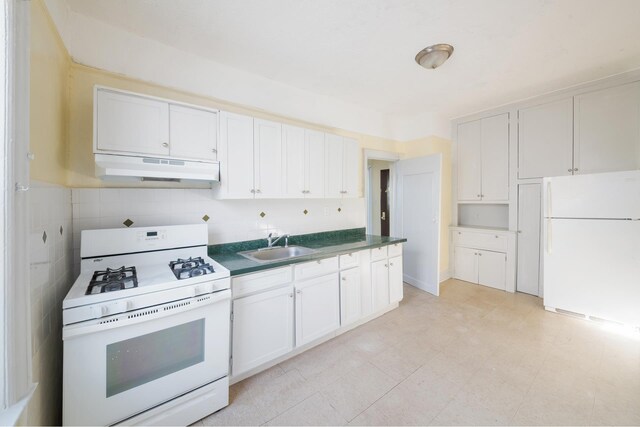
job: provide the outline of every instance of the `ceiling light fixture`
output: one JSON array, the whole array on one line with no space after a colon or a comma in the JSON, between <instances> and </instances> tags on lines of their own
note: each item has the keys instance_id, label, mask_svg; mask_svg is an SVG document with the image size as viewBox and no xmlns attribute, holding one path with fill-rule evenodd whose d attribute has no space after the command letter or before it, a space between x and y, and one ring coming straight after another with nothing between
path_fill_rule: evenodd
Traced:
<instances>
[{"instance_id":1,"label":"ceiling light fixture","mask_svg":"<svg viewBox=\"0 0 640 427\"><path fill-rule=\"evenodd\" d=\"M415 61L421 66L428 69L435 69L441 65L452 55L454 48L448 44L436 44L425 48L418 53L415 58Z\"/></svg>"}]
</instances>

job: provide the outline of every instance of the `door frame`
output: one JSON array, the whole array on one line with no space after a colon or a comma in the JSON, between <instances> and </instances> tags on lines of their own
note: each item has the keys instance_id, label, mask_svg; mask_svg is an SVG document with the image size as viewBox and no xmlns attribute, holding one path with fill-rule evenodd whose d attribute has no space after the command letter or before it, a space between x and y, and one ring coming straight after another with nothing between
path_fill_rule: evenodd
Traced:
<instances>
[{"instance_id":1,"label":"door frame","mask_svg":"<svg viewBox=\"0 0 640 427\"><path fill-rule=\"evenodd\" d=\"M371 172L368 166L368 160L380 160L390 162L389 169L390 170L389 185L392 190L391 195L388 201L389 205L389 214L392 219L395 214L396 201L395 182L395 164L400 158L400 154L387 151L364 149L364 160L363 164L366 213L367 218L366 227L367 233L370 234L373 227L373 222L371 206L372 193L371 184ZM390 236L395 236L395 228L394 221L390 221Z\"/></svg>"}]
</instances>

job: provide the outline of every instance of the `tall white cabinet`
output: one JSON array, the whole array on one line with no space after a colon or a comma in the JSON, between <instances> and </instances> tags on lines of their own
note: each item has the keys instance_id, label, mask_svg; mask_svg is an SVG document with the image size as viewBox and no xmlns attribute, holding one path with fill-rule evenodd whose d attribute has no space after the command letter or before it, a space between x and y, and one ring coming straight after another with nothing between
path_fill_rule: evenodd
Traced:
<instances>
[{"instance_id":1,"label":"tall white cabinet","mask_svg":"<svg viewBox=\"0 0 640 427\"><path fill-rule=\"evenodd\" d=\"M459 124L457 131L457 143L458 201L507 201L509 197L509 126L508 113Z\"/></svg>"}]
</instances>

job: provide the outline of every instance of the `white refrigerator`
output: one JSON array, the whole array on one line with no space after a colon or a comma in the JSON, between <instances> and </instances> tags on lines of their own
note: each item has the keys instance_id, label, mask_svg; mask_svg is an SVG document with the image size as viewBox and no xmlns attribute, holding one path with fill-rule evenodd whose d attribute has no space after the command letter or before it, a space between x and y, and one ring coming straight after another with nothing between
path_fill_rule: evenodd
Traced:
<instances>
[{"instance_id":1,"label":"white refrigerator","mask_svg":"<svg viewBox=\"0 0 640 427\"><path fill-rule=\"evenodd\" d=\"M543 181L544 196L543 203L544 229L543 266L544 304L547 309L560 309L596 318L640 326L640 170L631 171L547 178Z\"/></svg>"}]
</instances>

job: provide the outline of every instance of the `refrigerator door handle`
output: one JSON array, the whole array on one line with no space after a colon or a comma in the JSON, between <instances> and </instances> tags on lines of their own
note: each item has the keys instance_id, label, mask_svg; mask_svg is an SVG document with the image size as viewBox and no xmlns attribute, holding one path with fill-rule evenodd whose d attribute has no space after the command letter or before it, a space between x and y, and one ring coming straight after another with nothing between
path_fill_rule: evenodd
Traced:
<instances>
[{"instance_id":1,"label":"refrigerator door handle","mask_svg":"<svg viewBox=\"0 0 640 427\"><path fill-rule=\"evenodd\" d=\"M547 218L546 237L546 250L548 254L551 254L552 250L552 222L551 218Z\"/></svg>"}]
</instances>

